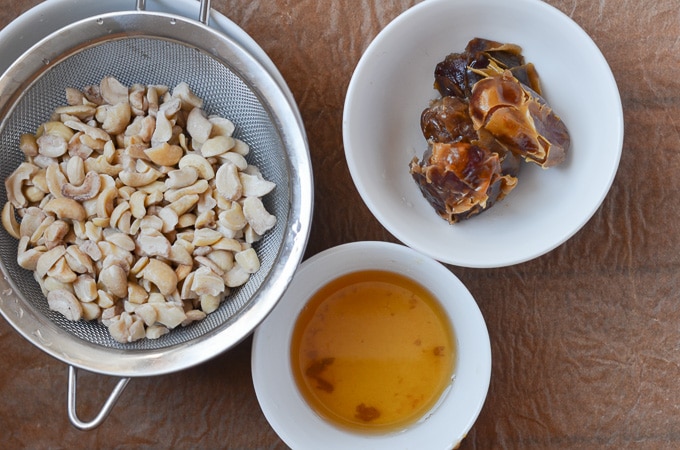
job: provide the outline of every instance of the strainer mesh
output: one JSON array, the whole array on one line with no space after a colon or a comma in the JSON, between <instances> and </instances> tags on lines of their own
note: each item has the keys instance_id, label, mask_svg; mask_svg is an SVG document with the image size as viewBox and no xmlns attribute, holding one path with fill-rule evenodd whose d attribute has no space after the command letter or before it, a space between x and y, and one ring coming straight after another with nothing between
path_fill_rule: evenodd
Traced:
<instances>
[{"instance_id":1,"label":"strainer mesh","mask_svg":"<svg viewBox=\"0 0 680 450\"><path fill-rule=\"evenodd\" d=\"M250 145L251 151L247 158L250 163L258 166L265 178L276 183L276 189L262 200L268 210L278 218L277 224L255 247L261 260L261 269L241 288L233 290L219 309L200 322L176 329L157 340L143 340L123 345L112 339L104 326L95 322L70 322L48 308L47 303L32 273L19 267L16 261L17 241L2 230L0 237L0 262L5 275L15 284L19 301L30 305L48 317L63 330L89 342L107 347L131 350L156 349L176 345L201 336L235 319L262 285L276 261L285 234L289 212L289 173L287 153L270 111L266 108L250 86L232 69L204 52L178 42L146 37L129 37L104 42L82 49L47 69L21 96L0 130L0 174L5 180L25 158L17 146L22 133L34 133L38 126L48 120L54 108L65 104L64 88L71 87L80 89L88 85L98 84L105 76L113 76L128 86L135 83L168 85L170 89L181 82L187 82L193 91L204 100L204 109L207 113L229 118L237 126L234 135ZM3 182L0 191L0 203L7 199Z\"/></svg>"}]
</instances>

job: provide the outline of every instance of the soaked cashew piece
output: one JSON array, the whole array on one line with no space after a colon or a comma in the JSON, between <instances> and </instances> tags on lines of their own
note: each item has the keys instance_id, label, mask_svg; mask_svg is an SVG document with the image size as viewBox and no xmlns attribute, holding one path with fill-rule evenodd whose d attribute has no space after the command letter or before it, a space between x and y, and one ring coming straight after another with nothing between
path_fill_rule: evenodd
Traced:
<instances>
[{"instance_id":1,"label":"soaked cashew piece","mask_svg":"<svg viewBox=\"0 0 680 450\"><path fill-rule=\"evenodd\" d=\"M164 198L169 202L174 202L181 199L182 197L195 194L201 194L207 191L210 187L210 186L207 180L202 179L193 184L193 185L178 189L173 189L169 190L164 193Z\"/></svg>"},{"instance_id":2,"label":"soaked cashew piece","mask_svg":"<svg viewBox=\"0 0 680 450\"><path fill-rule=\"evenodd\" d=\"M163 295L168 296L177 290L178 281L175 271L167 264L157 259L150 259L148 264L143 270L143 278L154 284Z\"/></svg>"},{"instance_id":3,"label":"soaked cashew piece","mask_svg":"<svg viewBox=\"0 0 680 450\"><path fill-rule=\"evenodd\" d=\"M67 161L66 168L66 175L69 183L76 186L82 184L85 179L85 168L84 163L82 158L75 156L77 157L72 157Z\"/></svg>"},{"instance_id":4,"label":"soaked cashew piece","mask_svg":"<svg viewBox=\"0 0 680 450\"><path fill-rule=\"evenodd\" d=\"M49 215L43 223L46 225L42 231L42 235L35 240L36 244L40 242L49 249L50 249L58 245L64 244L64 239L71 229L69 224L62 220L47 220L51 217Z\"/></svg>"},{"instance_id":5,"label":"soaked cashew piece","mask_svg":"<svg viewBox=\"0 0 680 450\"><path fill-rule=\"evenodd\" d=\"M130 211L133 217L137 219L142 219L146 214L146 200L147 194L141 191L134 191L130 197L129 201L130 207Z\"/></svg>"},{"instance_id":6,"label":"soaked cashew piece","mask_svg":"<svg viewBox=\"0 0 680 450\"><path fill-rule=\"evenodd\" d=\"M180 188L188 186L193 184L197 181L198 177L198 171L193 167L185 165L182 169L174 170L168 173L168 176L165 181L165 185L167 189Z\"/></svg>"},{"instance_id":7,"label":"soaked cashew piece","mask_svg":"<svg viewBox=\"0 0 680 450\"><path fill-rule=\"evenodd\" d=\"M232 137L235 130L235 126L233 122L226 118L221 117L212 115L208 117L208 119L212 125L212 137L221 136Z\"/></svg>"},{"instance_id":8,"label":"soaked cashew piece","mask_svg":"<svg viewBox=\"0 0 680 450\"><path fill-rule=\"evenodd\" d=\"M264 206L261 200L257 197L247 197L243 203L243 213L248 223L258 235L263 235L276 224L276 217L269 213Z\"/></svg>"},{"instance_id":9,"label":"soaked cashew piece","mask_svg":"<svg viewBox=\"0 0 680 450\"><path fill-rule=\"evenodd\" d=\"M23 236L31 237L42 223L47 216L47 215L41 208L37 207L28 207L24 212L24 214L20 224L20 236L25 237Z\"/></svg>"},{"instance_id":10,"label":"soaked cashew piece","mask_svg":"<svg viewBox=\"0 0 680 450\"><path fill-rule=\"evenodd\" d=\"M92 302L86 303L88 302L81 302L82 314L82 319L86 321L90 321L100 318L102 310L96 303Z\"/></svg>"},{"instance_id":11,"label":"soaked cashew piece","mask_svg":"<svg viewBox=\"0 0 680 450\"><path fill-rule=\"evenodd\" d=\"M136 172L121 171L118 175L120 180L126 185L132 187L139 187L148 185L155 181L162 176L162 172L158 171L154 169L142 173Z\"/></svg>"},{"instance_id":12,"label":"soaked cashew piece","mask_svg":"<svg viewBox=\"0 0 680 450\"><path fill-rule=\"evenodd\" d=\"M243 213L243 210L241 204L237 202L232 202L229 207L222 210L219 215L218 218L220 225L232 230L240 230L244 229L248 222Z\"/></svg>"},{"instance_id":13,"label":"soaked cashew piece","mask_svg":"<svg viewBox=\"0 0 680 450\"><path fill-rule=\"evenodd\" d=\"M221 276L218 275L209 268L204 266L197 269L194 273L194 277L191 286L191 290L198 295L209 295L218 296L223 292L226 286Z\"/></svg>"},{"instance_id":14,"label":"soaked cashew piece","mask_svg":"<svg viewBox=\"0 0 680 450\"><path fill-rule=\"evenodd\" d=\"M168 256L168 259L173 262L178 264L180 266L186 266L191 267L193 264L193 258L191 254L186 248L180 244L176 243L171 246Z\"/></svg>"},{"instance_id":15,"label":"soaked cashew piece","mask_svg":"<svg viewBox=\"0 0 680 450\"><path fill-rule=\"evenodd\" d=\"M48 270L46 275L48 279L53 279L65 284L70 284L77 280L77 275L71 270L66 261L65 258L62 257Z\"/></svg>"},{"instance_id":16,"label":"soaked cashew piece","mask_svg":"<svg viewBox=\"0 0 680 450\"><path fill-rule=\"evenodd\" d=\"M150 257L156 257L158 256L166 258L170 257L171 249L171 244L167 237L157 230L153 229L142 229L142 231L138 236L136 240L136 248L139 255Z\"/></svg>"},{"instance_id":17,"label":"soaked cashew piece","mask_svg":"<svg viewBox=\"0 0 680 450\"><path fill-rule=\"evenodd\" d=\"M68 127L63 123L59 121L48 121L43 124L38 128L37 133L35 137L38 139L44 135L50 134L62 137L64 140L68 141L74 136L74 131Z\"/></svg>"},{"instance_id":18,"label":"soaked cashew piece","mask_svg":"<svg viewBox=\"0 0 680 450\"><path fill-rule=\"evenodd\" d=\"M260 261L258 256L255 250L252 247L234 254L234 258L237 263L248 273L252 274L258 271L260 267Z\"/></svg>"},{"instance_id":19,"label":"soaked cashew piece","mask_svg":"<svg viewBox=\"0 0 680 450\"><path fill-rule=\"evenodd\" d=\"M79 275L72 285L74 293L79 300L83 303L87 303L95 301L97 299L98 293L96 282L92 276L88 275Z\"/></svg>"},{"instance_id":20,"label":"soaked cashew piece","mask_svg":"<svg viewBox=\"0 0 680 450\"><path fill-rule=\"evenodd\" d=\"M45 278L42 283L41 288L45 295L49 292L54 290L61 289L66 290L70 292L74 292L73 288L72 283L64 283L53 278Z\"/></svg>"},{"instance_id":21,"label":"soaked cashew piece","mask_svg":"<svg viewBox=\"0 0 680 450\"><path fill-rule=\"evenodd\" d=\"M73 199L61 197L63 198L54 198L50 200L44 205L43 210L47 213L51 213L60 219L70 219L74 221L83 221L86 219L87 215L85 210L81 203Z\"/></svg>"},{"instance_id":22,"label":"soaked cashew piece","mask_svg":"<svg viewBox=\"0 0 680 450\"><path fill-rule=\"evenodd\" d=\"M8 199L17 209L27 205L27 201L22 192L23 185L29 180L38 169L38 167L32 164L24 162L5 180L5 185L7 193Z\"/></svg>"},{"instance_id":23,"label":"soaked cashew piece","mask_svg":"<svg viewBox=\"0 0 680 450\"><path fill-rule=\"evenodd\" d=\"M39 225L34 229L33 233L30 237L30 244L35 245L40 243L45 244L44 234L46 229L54 223L57 219L53 216L47 214Z\"/></svg>"},{"instance_id":24,"label":"soaked cashew piece","mask_svg":"<svg viewBox=\"0 0 680 450\"><path fill-rule=\"evenodd\" d=\"M164 116L167 118L173 118L179 111L183 109L183 104L180 98L171 97L160 104L159 109L160 115Z\"/></svg>"},{"instance_id":25,"label":"soaked cashew piece","mask_svg":"<svg viewBox=\"0 0 680 450\"><path fill-rule=\"evenodd\" d=\"M221 303L221 296L215 296L205 294L207 295L201 295L199 298L201 310L207 314L209 314L217 310Z\"/></svg>"},{"instance_id":26,"label":"soaked cashew piece","mask_svg":"<svg viewBox=\"0 0 680 450\"><path fill-rule=\"evenodd\" d=\"M53 248L42 253L37 262L35 272L37 277L42 278L46 276L48 271L54 266L61 257L65 254L66 250L65 246L61 245Z\"/></svg>"},{"instance_id":27,"label":"soaked cashew piece","mask_svg":"<svg viewBox=\"0 0 680 450\"><path fill-rule=\"evenodd\" d=\"M45 192L35 186L27 186L24 191L24 195L28 202L35 204L39 203L43 200L45 196Z\"/></svg>"},{"instance_id":28,"label":"soaked cashew piece","mask_svg":"<svg viewBox=\"0 0 680 450\"><path fill-rule=\"evenodd\" d=\"M38 147L36 138L34 135L26 133L21 135L20 138L19 148L20 148L26 157L34 157L38 155Z\"/></svg>"},{"instance_id":29,"label":"soaked cashew piece","mask_svg":"<svg viewBox=\"0 0 680 450\"><path fill-rule=\"evenodd\" d=\"M233 148L232 147L232 151L243 156L245 156L249 154L250 149L249 145L245 142L239 139L235 139L235 144Z\"/></svg>"},{"instance_id":30,"label":"soaked cashew piece","mask_svg":"<svg viewBox=\"0 0 680 450\"><path fill-rule=\"evenodd\" d=\"M103 101L110 105L115 105L121 103L128 103L128 88L121 83L114 77L106 77L101 80L99 87L100 89L100 94L103 99Z\"/></svg>"},{"instance_id":31,"label":"soaked cashew piece","mask_svg":"<svg viewBox=\"0 0 680 450\"><path fill-rule=\"evenodd\" d=\"M159 209L157 213L158 217L162 219L163 223L161 230L164 233L169 233L173 231L176 227L179 221L179 216L175 209L172 208L173 203L167 206Z\"/></svg>"},{"instance_id":32,"label":"soaked cashew piece","mask_svg":"<svg viewBox=\"0 0 680 450\"><path fill-rule=\"evenodd\" d=\"M176 145L171 145L165 142L158 146L144 150L144 152L151 161L160 166L173 166L178 163L183 155L183 149Z\"/></svg>"},{"instance_id":33,"label":"soaked cashew piece","mask_svg":"<svg viewBox=\"0 0 680 450\"><path fill-rule=\"evenodd\" d=\"M126 102L120 102L113 106L105 107L104 119L102 125L103 130L112 135L123 133L129 124L132 114L132 110L130 104Z\"/></svg>"},{"instance_id":34,"label":"soaked cashew piece","mask_svg":"<svg viewBox=\"0 0 680 450\"><path fill-rule=\"evenodd\" d=\"M45 181L48 188L48 192L54 197L58 198L63 196L62 191L61 193L62 186L69 181L61 170L59 164L52 164L46 168L45 173Z\"/></svg>"},{"instance_id":35,"label":"soaked cashew piece","mask_svg":"<svg viewBox=\"0 0 680 450\"><path fill-rule=\"evenodd\" d=\"M104 218L110 218L111 215L114 209L114 202L118 196L118 192L117 187L114 186L103 189L97 198L96 203L96 213L97 217Z\"/></svg>"},{"instance_id":36,"label":"soaked cashew piece","mask_svg":"<svg viewBox=\"0 0 680 450\"><path fill-rule=\"evenodd\" d=\"M136 307L134 309L135 314L139 316L143 320L145 324L149 327L153 326L157 321L158 316L155 309L151 304L147 303L143 303Z\"/></svg>"},{"instance_id":37,"label":"soaked cashew piece","mask_svg":"<svg viewBox=\"0 0 680 450\"><path fill-rule=\"evenodd\" d=\"M146 339L157 339L166 334L169 333L169 329L167 327L160 325L151 325L146 328Z\"/></svg>"},{"instance_id":38,"label":"soaked cashew piece","mask_svg":"<svg viewBox=\"0 0 680 450\"><path fill-rule=\"evenodd\" d=\"M129 235L119 232L113 232L105 237L106 241L107 241L124 250L131 252L135 250L136 246L135 242Z\"/></svg>"},{"instance_id":39,"label":"soaked cashew piece","mask_svg":"<svg viewBox=\"0 0 680 450\"><path fill-rule=\"evenodd\" d=\"M194 309L186 311L186 318L181 324L182 326L186 326L190 324L191 322L203 320L206 316L206 313L198 309Z\"/></svg>"},{"instance_id":40,"label":"soaked cashew piece","mask_svg":"<svg viewBox=\"0 0 680 450\"><path fill-rule=\"evenodd\" d=\"M232 269L225 273L223 277L226 286L232 288L240 286L244 284L249 280L250 274L243 268L239 265L235 264Z\"/></svg>"},{"instance_id":41,"label":"soaked cashew piece","mask_svg":"<svg viewBox=\"0 0 680 450\"><path fill-rule=\"evenodd\" d=\"M222 164L230 163L236 165L239 171L245 171L248 167L248 162L244 156L235 152L230 151L228 152L217 156L219 160Z\"/></svg>"},{"instance_id":42,"label":"soaked cashew piece","mask_svg":"<svg viewBox=\"0 0 680 450\"><path fill-rule=\"evenodd\" d=\"M159 114L156 119L155 125L155 129L151 138L151 144L154 146L162 145L163 143L167 143L172 137L173 129L173 125L171 121L167 118L165 114Z\"/></svg>"},{"instance_id":43,"label":"soaked cashew piece","mask_svg":"<svg viewBox=\"0 0 680 450\"><path fill-rule=\"evenodd\" d=\"M110 293L119 298L125 298L127 295L126 271L119 265L114 264L101 270L98 281Z\"/></svg>"},{"instance_id":44,"label":"soaked cashew piece","mask_svg":"<svg viewBox=\"0 0 680 450\"><path fill-rule=\"evenodd\" d=\"M62 289L57 289L49 292L47 295L47 299L50 309L59 312L67 319L73 321L77 321L81 319L83 314L83 310L81 304L72 292Z\"/></svg>"},{"instance_id":45,"label":"soaked cashew piece","mask_svg":"<svg viewBox=\"0 0 680 450\"><path fill-rule=\"evenodd\" d=\"M181 158L178 164L180 169L183 169L187 167L193 167L197 172L199 177L205 179L212 179L215 175L214 169L208 160L202 156L197 154L187 154Z\"/></svg>"},{"instance_id":46,"label":"soaked cashew piece","mask_svg":"<svg viewBox=\"0 0 680 450\"><path fill-rule=\"evenodd\" d=\"M155 309L157 316L157 323L161 324L171 329L176 327L182 323L186 318L186 314L181 306L165 302L150 302L148 303Z\"/></svg>"},{"instance_id":47,"label":"soaked cashew piece","mask_svg":"<svg viewBox=\"0 0 680 450\"><path fill-rule=\"evenodd\" d=\"M127 299L129 303L143 305L148 299L149 294L142 286L137 283L132 282L128 282L127 287ZM134 309L137 311L137 308ZM145 323L147 322L145 319Z\"/></svg>"},{"instance_id":48,"label":"soaked cashew piece","mask_svg":"<svg viewBox=\"0 0 680 450\"><path fill-rule=\"evenodd\" d=\"M129 102L131 110L133 114L143 116L148 109L148 101L146 97L146 86L139 84L134 84L129 89Z\"/></svg>"},{"instance_id":49,"label":"soaked cashew piece","mask_svg":"<svg viewBox=\"0 0 680 450\"><path fill-rule=\"evenodd\" d=\"M214 251L223 250L227 250L233 252L237 252L242 250L242 244L238 239L224 237L215 243L211 246Z\"/></svg>"},{"instance_id":50,"label":"soaked cashew piece","mask_svg":"<svg viewBox=\"0 0 680 450\"><path fill-rule=\"evenodd\" d=\"M203 110L197 107L192 109L187 118L187 131L194 141L203 144L208 140L212 132L212 124L208 119Z\"/></svg>"},{"instance_id":51,"label":"soaked cashew piece","mask_svg":"<svg viewBox=\"0 0 680 450\"><path fill-rule=\"evenodd\" d=\"M221 155L226 153L236 144L233 138L229 136L218 135L214 137L207 139L203 144L200 149L201 154L206 158Z\"/></svg>"},{"instance_id":52,"label":"soaked cashew piece","mask_svg":"<svg viewBox=\"0 0 680 450\"><path fill-rule=\"evenodd\" d=\"M15 208L11 202L6 202L3 208L1 217L3 226L10 235L16 239L20 239L20 228L15 216Z\"/></svg>"},{"instance_id":53,"label":"soaked cashew piece","mask_svg":"<svg viewBox=\"0 0 680 450\"><path fill-rule=\"evenodd\" d=\"M47 249L43 246L39 246L28 248L29 240L29 236L24 236L19 239L17 257L17 261L20 267L29 270L34 271L36 270L38 261L42 255Z\"/></svg>"},{"instance_id":54,"label":"soaked cashew piece","mask_svg":"<svg viewBox=\"0 0 680 450\"><path fill-rule=\"evenodd\" d=\"M187 326L218 309L233 288L243 285L261 266L253 243L277 222L275 216L266 211L261 198L276 188L246 159L251 147L233 134L237 128L231 120L203 112L203 101L183 82L170 91L167 86L124 85L112 77L105 77L99 85L66 90L66 104L57 108L51 119L38 127L35 134L22 134L18 140L18 150L27 158L5 181L7 200L2 211L2 226L17 240L17 263L23 268L32 271L51 308L71 320L96 320L107 327L112 338L123 343L144 339L157 339L179 326Z\"/></svg>"},{"instance_id":55,"label":"soaked cashew piece","mask_svg":"<svg viewBox=\"0 0 680 450\"><path fill-rule=\"evenodd\" d=\"M95 270L93 259L78 245L69 245L64 256L70 267L74 272L82 274L94 274Z\"/></svg>"},{"instance_id":56,"label":"soaked cashew piece","mask_svg":"<svg viewBox=\"0 0 680 450\"><path fill-rule=\"evenodd\" d=\"M186 213L192 209L199 201L199 194L187 194L170 203L166 208L171 209L178 217Z\"/></svg>"},{"instance_id":57,"label":"soaked cashew piece","mask_svg":"<svg viewBox=\"0 0 680 450\"><path fill-rule=\"evenodd\" d=\"M259 175L251 175L243 172L239 173L239 177L243 190L243 197L263 197L275 188L275 184L263 178Z\"/></svg>"},{"instance_id":58,"label":"soaked cashew piece","mask_svg":"<svg viewBox=\"0 0 680 450\"><path fill-rule=\"evenodd\" d=\"M240 179L237 165L227 163L222 165L217 171L215 179L216 189L221 196L228 200L237 200L243 196L243 186Z\"/></svg>"},{"instance_id":59,"label":"soaked cashew piece","mask_svg":"<svg viewBox=\"0 0 680 450\"><path fill-rule=\"evenodd\" d=\"M189 85L185 82L181 82L172 90L172 97L180 99L182 103L182 107L187 110L195 108L201 108L203 105L203 100L192 92Z\"/></svg>"},{"instance_id":60,"label":"soaked cashew piece","mask_svg":"<svg viewBox=\"0 0 680 450\"><path fill-rule=\"evenodd\" d=\"M108 326L108 330L113 338L122 343L133 342L146 336L143 320L135 315L131 315L125 311L118 316L112 319L110 324Z\"/></svg>"},{"instance_id":61,"label":"soaked cashew piece","mask_svg":"<svg viewBox=\"0 0 680 450\"><path fill-rule=\"evenodd\" d=\"M36 142L38 146L38 153L41 155L53 158L59 157L66 153L68 148L68 142L63 136L56 134L44 134L37 139Z\"/></svg>"},{"instance_id":62,"label":"soaked cashew piece","mask_svg":"<svg viewBox=\"0 0 680 450\"><path fill-rule=\"evenodd\" d=\"M84 134L81 139L86 136L94 140L87 142L91 145L97 146L96 141L106 142L111 140L111 136L107 132L100 128L97 128L75 120L68 120L64 122L64 125L74 130L83 132Z\"/></svg>"},{"instance_id":63,"label":"soaked cashew piece","mask_svg":"<svg viewBox=\"0 0 680 450\"><path fill-rule=\"evenodd\" d=\"M96 197L100 190L101 184L100 175L93 171L89 171L84 177L79 185L75 186L70 183L63 184L61 188L61 192L64 197L79 201L88 200ZM80 160L80 158L72 158L72 160Z\"/></svg>"},{"instance_id":64,"label":"soaked cashew piece","mask_svg":"<svg viewBox=\"0 0 680 450\"><path fill-rule=\"evenodd\" d=\"M219 241L224 236L218 231L207 228L203 228L195 231L194 236L192 243L195 247L205 246L209 246Z\"/></svg>"},{"instance_id":65,"label":"soaked cashew piece","mask_svg":"<svg viewBox=\"0 0 680 450\"><path fill-rule=\"evenodd\" d=\"M35 172L31 179L32 186L46 194L49 193L49 188L47 184L46 175L46 169L42 168Z\"/></svg>"}]
</instances>

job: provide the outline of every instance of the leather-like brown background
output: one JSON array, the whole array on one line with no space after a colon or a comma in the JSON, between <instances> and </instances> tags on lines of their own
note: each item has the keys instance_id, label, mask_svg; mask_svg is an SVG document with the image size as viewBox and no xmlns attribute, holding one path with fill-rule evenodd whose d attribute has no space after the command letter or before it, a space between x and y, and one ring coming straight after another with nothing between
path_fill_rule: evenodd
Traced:
<instances>
[{"instance_id":1,"label":"leather-like brown background","mask_svg":"<svg viewBox=\"0 0 680 450\"><path fill-rule=\"evenodd\" d=\"M598 45L613 70L623 101L626 134L619 171L611 190L598 212L573 238L550 253L532 261L502 269L468 269L450 266L476 298L488 324L492 347L493 369L489 395L478 420L460 447L464 449L515 448L678 448L680 444L680 276L680 221L680 176L679 96L680 4L677 0L547 0L579 23ZM67 366L40 351L0 319L0 448L285 448L260 411L250 377L250 339L199 367L164 376L133 379L104 425L87 433L70 426L66 411ZM353 70L363 51L383 27L417 0L213 0L213 7L237 23L257 41L279 68L295 96L306 124L315 176L315 214L306 257L345 242L361 240L396 241L372 216L355 190L344 159L341 124L344 96ZM81 372L79 398L81 416L90 417L117 380ZM41 1L37 0L4 0L0 9L0 28Z\"/></svg>"}]
</instances>

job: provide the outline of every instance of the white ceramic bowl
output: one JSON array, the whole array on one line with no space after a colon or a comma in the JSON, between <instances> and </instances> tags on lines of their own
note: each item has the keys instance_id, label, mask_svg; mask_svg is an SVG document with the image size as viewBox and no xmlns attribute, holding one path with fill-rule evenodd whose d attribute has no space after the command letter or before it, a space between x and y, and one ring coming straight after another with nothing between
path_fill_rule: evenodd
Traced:
<instances>
[{"instance_id":1,"label":"white ceramic bowl","mask_svg":"<svg viewBox=\"0 0 680 450\"><path fill-rule=\"evenodd\" d=\"M570 18L551 6L538 0L427 0L406 11L383 29L364 53L352 77L345 102L343 130L346 159L354 182L365 203L384 227L403 243L445 263L470 267L499 267L519 263L542 255L563 243L581 228L597 210L609 190L618 167L623 141L623 115L619 93L609 65L589 36ZM526 60L535 63L542 82L545 98L568 127L573 142L565 164L546 170L532 164L523 163L518 186L505 198L487 211L467 221L451 225L437 215L423 196L409 173L409 163L415 155L420 159L428 146L420 130L420 114L438 94L433 88L435 65L450 53L463 51L468 40L479 37L521 45Z\"/></svg>"},{"instance_id":2,"label":"white ceramic bowl","mask_svg":"<svg viewBox=\"0 0 680 450\"><path fill-rule=\"evenodd\" d=\"M268 421L280 437L293 449L425 449L452 449L463 439L475 421L485 400L489 385L491 369L491 355L489 337L483 317L474 299L462 283L442 264L405 246L386 242L356 242L332 248L314 256L304 262L296 273L286 293L268 317L255 331L252 354L252 372L257 398ZM392 271L410 277L429 289L444 307L451 321L457 348L457 356L453 382L438 404L424 419L400 432L381 435L368 435L349 432L330 424L311 410L297 389L290 365L290 345L293 328L300 311L310 297L320 288L332 280L349 272L371 269Z\"/></svg>"}]
</instances>

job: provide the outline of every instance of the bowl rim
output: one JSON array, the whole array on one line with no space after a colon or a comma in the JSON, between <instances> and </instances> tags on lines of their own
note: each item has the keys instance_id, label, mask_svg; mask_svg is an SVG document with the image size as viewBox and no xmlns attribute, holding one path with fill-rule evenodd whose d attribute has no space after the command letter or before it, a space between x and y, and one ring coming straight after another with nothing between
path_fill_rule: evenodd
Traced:
<instances>
[{"instance_id":1,"label":"bowl rim","mask_svg":"<svg viewBox=\"0 0 680 450\"><path fill-rule=\"evenodd\" d=\"M256 330L253 337L251 367L255 391L263 413L276 433L292 448L313 448L322 444L325 448L388 449L429 443L428 448L453 448L463 439L474 423L484 405L491 378L491 346L487 328L477 303L462 282L444 265L404 245L381 241L357 241L336 246L318 253L302 263L284 296L267 318ZM293 380L288 350L295 321L299 312L313 293L333 279L351 272L372 269L389 270L405 275L430 289L449 315L458 347L457 363L452 384L435 408L417 423L401 431L379 435L362 434L345 431L330 424L310 410ZM436 285L421 281L425 276L440 280ZM459 409L460 404L467 405L465 411ZM453 407L458 408L458 412L452 414ZM465 311L465 316L455 313Z\"/></svg>"},{"instance_id":2,"label":"bowl rim","mask_svg":"<svg viewBox=\"0 0 680 450\"><path fill-rule=\"evenodd\" d=\"M602 53L587 33L571 18L553 6L538 0L517 0L511 3L500 0L479 0L473 4L464 0L426 0L404 11L379 32L368 46L357 64L348 86L343 113L343 137L345 157L352 180L363 201L379 222L401 242L447 264L476 268L494 268L514 265L540 257L566 242L584 226L599 209L609 192L615 178L622 154L624 135L624 118L620 95L613 73ZM511 254L495 252L474 255L470 252L450 252L451 248L428 242L422 233L415 235L414 229L401 223L393 211L387 211L385 197L370 190L366 172L365 155L366 150L353 137L355 128L361 126L361 120L354 118L362 99L360 93L365 93L367 85L374 85L377 81L368 73L372 68L374 59L381 58L383 64L393 50L386 47L385 42L407 29L419 17L444 7L451 9L459 7L483 9L498 6L519 10L532 8L552 19L569 31L579 44L583 44L581 53L586 52L595 64L607 89L603 94L610 102L609 152L588 197L583 199L576 217L569 217L550 239L543 239L540 245L525 248ZM436 225L441 220L428 205L433 218L428 223ZM401 203L405 211L414 206L402 196ZM489 216L489 212L464 222L473 223ZM449 226L460 229L466 227L461 223ZM388 195L404 195L393 190ZM426 99L421 106L426 107ZM500 209L498 205L491 211Z\"/></svg>"}]
</instances>

